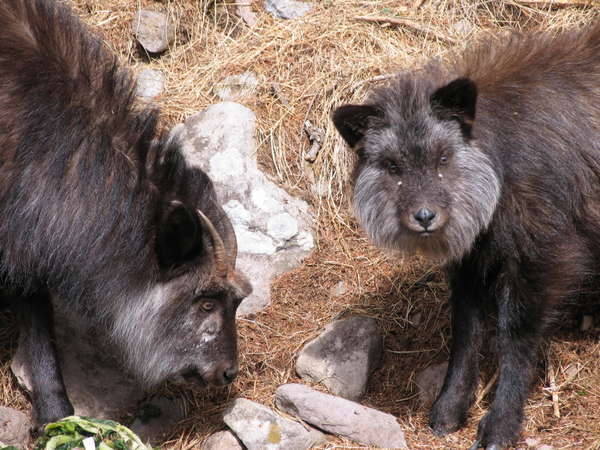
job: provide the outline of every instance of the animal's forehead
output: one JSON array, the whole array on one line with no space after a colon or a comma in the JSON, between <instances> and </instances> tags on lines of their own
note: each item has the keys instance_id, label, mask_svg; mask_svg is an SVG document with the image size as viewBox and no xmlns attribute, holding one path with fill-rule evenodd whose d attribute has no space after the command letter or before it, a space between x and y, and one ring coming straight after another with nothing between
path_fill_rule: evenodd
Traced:
<instances>
[{"instance_id":1,"label":"animal's forehead","mask_svg":"<svg viewBox=\"0 0 600 450\"><path fill-rule=\"evenodd\" d=\"M417 157L424 156L429 153L436 150L444 142L450 143L453 141L452 136L442 125L433 121L423 120L412 120L395 122L373 131L368 135L365 148L366 152L372 156L392 156L410 159Z\"/></svg>"}]
</instances>

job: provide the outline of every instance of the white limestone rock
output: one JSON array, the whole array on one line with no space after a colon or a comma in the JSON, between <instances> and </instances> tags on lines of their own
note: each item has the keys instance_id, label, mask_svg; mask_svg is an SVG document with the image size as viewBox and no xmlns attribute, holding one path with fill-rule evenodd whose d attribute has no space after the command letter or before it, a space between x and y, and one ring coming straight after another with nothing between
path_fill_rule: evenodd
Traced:
<instances>
[{"instance_id":1,"label":"white limestone rock","mask_svg":"<svg viewBox=\"0 0 600 450\"><path fill-rule=\"evenodd\" d=\"M253 292L239 307L238 316L246 316L264 309L270 302L270 285L272 279L297 266L313 250L314 242L311 227L313 221L308 206L304 201L294 198L270 180L258 167L256 160L256 145L254 136L257 119L251 110L235 102L223 102L214 105L188 118L184 124L177 125L172 131L172 135L178 135L187 160L207 173L213 182L220 202L232 222L238 242L238 267L252 282Z\"/></svg>"}]
</instances>

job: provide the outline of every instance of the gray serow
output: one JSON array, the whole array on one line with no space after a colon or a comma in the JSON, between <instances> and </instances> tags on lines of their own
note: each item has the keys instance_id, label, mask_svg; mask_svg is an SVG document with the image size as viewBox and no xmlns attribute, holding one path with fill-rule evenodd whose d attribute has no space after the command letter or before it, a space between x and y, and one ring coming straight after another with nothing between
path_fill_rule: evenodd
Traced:
<instances>
[{"instance_id":1,"label":"gray serow","mask_svg":"<svg viewBox=\"0 0 600 450\"><path fill-rule=\"evenodd\" d=\"M108 343L122 358L124 365L148 388L170 378L223 385L232 381L238 372L235 314L240 301L252 291L246 278L235 270L236 242L232 226L217 201L212 183L204 172L187 166L178 141L162 134L157 128L158 112L134 105L135 82L107 49L63 3L50 0L3 0L0 4L0 210L0 289L19 317L20 345L28 356L26 364L31 377L34 416L37 427L72 413L53 343L53 308L81 325L106 330Z\"/></svg>"},{"instance_id":2,"label":"gray serow","mask_svg":"<svg viewBox=\"0 0 600 450\"><path fill-rule=\"evenodd\" d=\"M486 318L496 318L499 378L491 408L480 423L475 447L494 449L514 444L518 439L527 393L534 374L540 344L562 305L573 302L598 304L600 253L600 23L591 23L582 31L568 31L558 34L511 35L474 44L445 63L432 62L419 71L399 74L389 85L373 91L363 105L345 105L334 111L333 121L343 137L359 154L354 174L354 206L360 222L375 244L410 256L418 253L445 264L451 289L453 339L448 370L441 393L430 411L429 424L439 436L463 427L477 387L479 350Z\"/></svg>"}]
</instances>

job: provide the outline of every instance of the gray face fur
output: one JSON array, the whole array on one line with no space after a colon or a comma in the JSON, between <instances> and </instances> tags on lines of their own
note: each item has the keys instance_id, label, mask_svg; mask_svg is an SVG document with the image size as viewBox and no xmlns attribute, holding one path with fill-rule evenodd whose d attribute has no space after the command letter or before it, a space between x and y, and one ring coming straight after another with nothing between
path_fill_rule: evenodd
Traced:
<instances>
[{"instance_id":1,"label":"gray face fur","mask_svg":"<svg viewBox=\"0 0 600 450\"><path fill-rule=\"evenodd\" d=\"M446 108L457 99L442 98L443 107L431 99L435 96L433 86L424 86L409 78L403 78L391 86L374 93L370 99L368 110L361 113L360 106L339 107L334 116L336 125L346 140L357 149L360 157L355 170L354 191L354 205L359 221L375 244L408 255L420 253L427 257L447 262L456 261L471 249L476 237L490 223L500 194L501 184L488 157L477 148L476 141L470 139L470 124L473 118L450 113ZM419 212L428 212L427 221L419 220Z\"/></svg>"},{"instance_id":2,"label":"gray face fur","mask_svg":"<svg viewBox=\"0 0 600 450\"><path fill-rule=\"evenodd\" d=\"M251 290L249 283L239 274L235 274L235 279L224 280L211 280L210 273L200 273L207 268L200 268L198 272L184 275L167 282L155 285L136 298L120 302L126 310L116 314L112 337L115 341L124 343L126 363L139 379L151 386L169 378L175 381L191 381L216 384L226 384L232 380L225 375L228 371L233 377L237 371L237 340L235 316L238 305ZM198 280L210 280L198 285Z\"/></svg>"}]
</instances>

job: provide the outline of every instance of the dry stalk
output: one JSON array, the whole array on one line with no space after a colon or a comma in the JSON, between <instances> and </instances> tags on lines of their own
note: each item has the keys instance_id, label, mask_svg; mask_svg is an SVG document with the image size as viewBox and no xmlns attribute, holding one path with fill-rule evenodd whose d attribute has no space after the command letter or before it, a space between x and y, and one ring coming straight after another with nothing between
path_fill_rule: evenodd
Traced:
<instances>
[{"instance_id":1,"label":"dry stalk","mask_svg":"<svg viewBox=\"0 0 600 450\"><path fill-rule=\"evenodd\" d=\"M393 78L396 74L382 74L384 75L380 75L369 78L358 82L353 85L352 85L351 89L352 93L364 85L376 82L383 81Z\"/></svg>"},{"instance_id":2,"label":"dry stalk","mask_svg":"<svg viewBox=\"0 0 600 450\"><path fill-rule=\"evenodd\" d=\"M550 9L554 9L572 7L590 7L594 6L594 0L512 0L516 3L522 6L533 7L537 8Z\"/></svg>"},{"instance_id":3,"label":"dry stalk","mask_svg":"<svg viewBox=\"0 0 600 450\"><path fill-rule=\"evenodd\" d=\"M401 26L425 35L426 36L432 36L439 40L452 45L457 44L457 40L441 33L425 25L417 23L413 20L383 16L356 16L355 20L378 23L386 23L392 25Z\"/></svg>"},{"instance_id":4,"label":"dry stalk","mask_svg":"<svg viewBox=\"0 0 600 450\"><path fill-rule=\"evenodd\" d=\"M496 370L488 382L478 395L475 401L475 406L478 406L479 404L483 399L490 391L493 387L497 380L499 375L499 369L496 369Z\"/></svg>"},{"instance_id":5,"label":"dry stalk","mask_svg":"<svg viewBox=\"0 0 600 450\"><path fill-rule=\"evenodd\" d=\"M553 413L554 417L559 418L561 417L559 405L559 401L558 394L559 388L556 384L556 380L553 363L549 360L548 363L549 387L544 389L549 392L550 392L553 406Z\"/></svg>"}]
</instances>

